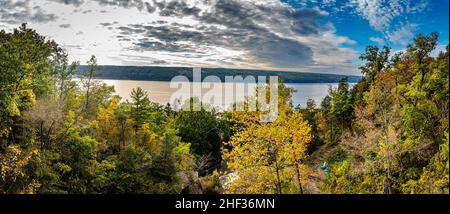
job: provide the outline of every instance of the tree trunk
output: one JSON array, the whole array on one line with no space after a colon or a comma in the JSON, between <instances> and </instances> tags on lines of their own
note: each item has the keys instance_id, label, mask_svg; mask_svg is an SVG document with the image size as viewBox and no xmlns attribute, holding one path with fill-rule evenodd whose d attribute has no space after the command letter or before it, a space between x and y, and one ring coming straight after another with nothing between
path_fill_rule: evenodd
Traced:
<instances>
[{"instance_id":1,"label":"tree trunk","mask_svg":"<svg viewBox=\"0 0 450 214\"><path fill-rule=\"evenodd\" d=\"M278 193L281 194L282 194L282 189L280 176L279 171L279 167L277 163L276 168L277 184L278 189Z\"/></svg>"},{"instance_id":2,"label":"tree trunk","mask_svg":"<svg viewBox=\"0 0 450 214\"><path fill-rule=\"evenodd\" d=\"M296 153L294 151L293 155L294 153L294 158L296 162L295 164L297 177L298 182L299 186L300 194L303 194L303 189L301 181L300 167L298 163L300 162L298 161Z\"/></svg>"},{"instance_id":3,"label":"tree trunk","mask_svg":"<svg viewBox=\"0 0 450 214\"><path fill-rule=\"evenodd\" d=\"M301 180L299 165L297 163L296 165L296 169L298 184L299 184L300 194L303 194L303 190Z\"/></svg>"}]
</instances>

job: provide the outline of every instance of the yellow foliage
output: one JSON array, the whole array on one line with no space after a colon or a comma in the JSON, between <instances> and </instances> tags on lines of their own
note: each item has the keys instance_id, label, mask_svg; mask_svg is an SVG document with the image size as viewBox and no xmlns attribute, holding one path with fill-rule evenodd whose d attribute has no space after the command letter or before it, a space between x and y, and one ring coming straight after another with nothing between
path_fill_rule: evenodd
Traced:
<instances>
[{"instance_id":1,"label":"yellow foliage","mask_svg":"<svg viewBox=\"0 0 450 214\"><path fill-rule=\"evenodd\" d=\"M39 153L37 149L32 150L27 152L22 151L20 147L16 145L9 145L4 154L0 154L0 192L7 192L7 189L11 188L14 186L18 186L16 192L28 194L34 193L36 188L40 186L38 182L34 180L30 180L26 172L25 168L29 163L32 158L39 155ZM31 181L25 183L23 182L29 180ZM7 184L6 188L2 185Z\"/></svg>"},{"instance_id":2,"label":"yellow foliage","mask_svg":"<svg viewBox=\"0 0 450 214\"><path fill-rule=\"evenodd\" d=\"M284 186L301 181L306 174L302 173L304 167L302 163L307 156L307 146L312 141L311 132L311 128L298 112L292 113L281 108L277 120L271 123L260 123L255 119L260 117L253 113L232 113L233 121L240 121L245 124L244 129L235 134L226 145L232 148L230 151L225 151L223 157L230 169L237 173L237 178L226 187L225 193L245 193L249 194L272 193L278 193L284 190Z\"/></svg>"}]
</instances>

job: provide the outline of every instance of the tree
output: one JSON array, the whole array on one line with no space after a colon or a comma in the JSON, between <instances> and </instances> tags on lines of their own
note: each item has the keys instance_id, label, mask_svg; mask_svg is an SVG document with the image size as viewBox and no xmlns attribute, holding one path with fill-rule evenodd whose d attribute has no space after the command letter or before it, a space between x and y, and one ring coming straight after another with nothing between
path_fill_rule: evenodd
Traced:
<instances>
[{"instance_id":1,"label":"tree","mask_svg":"<svg viewBox=\"0 0 450 214\"><path fill-rule=\"evenodd\" d=\"M430 56L431 51L436 47L437 35L433 33L429 36L418 35L414 40L413 44L409 46L406 52L397 54L391 61L387 61L388 66L376 73L371 83L367 88L360 102L354 108L356 133L343 133L340 144L347 156L337 163L331 163L333 170L323 186L325 191L335 193L347 193L351 192L372 193L442 193L448 192L448 168L446 164L449 159L444 157L448 152L448 50L442 52L436 57Z\"/></svg>"},{"instance_id":2,"label":"tree","mask_svg":"<svg viewBox=\"0 0 450 214\"><path fill-rule=\"evenodd\" d=\"M287 93L278 99L281 105L278 117L275 122L269 123L260 123L254 120L249 120L245 118L234 118L233 121L241 121L245 123L245 126L234 134L226 145L229 149L225 150L223 156L224 160L226 160L227 166L237 174L237 178L226 188L226 192L231 193L275 193L298 192L303 193L302 181L308 180L309 173L304 170L303 162L306 157L308 144L311 142L310 128L298 112L291 113L290 102L286 102ZM244 114L234 114L233 117L238 117ZM296 186L297 191L293 190L293 186ZM245 111L244 115L250 113Z\"/></svg>"},{"instance_id":3,"label":"tree","mask_svg":"<svg viewBox=\"0 0 450 214\"><path fill-rule=\"evenodd\" d=\"M93 81L94 73L98 68L97 64L97 60L95 56L93 54L88 62L87 60L88 67L89 66L88 70L86 70L84 75L85 75L86 80L84 81L83 82L84 86L86 89L85 104L85 108L86 110L89 109L90 101L90 96L91 90L95 83Z\"/></svg>"},{"instance_id":4,"label":"tree","mask_svg":"<svg viewBox=\"0 0 450 214\"><path fill-rule=\"evenodd\" d=\"M428 63L425 60L430 57L429 56L429 55L436 47L438 39L438 35L435 31L428 36L424 36L421 34L417 35L414 39L414 40L413 44L408 46L407 52L410 54L417 66L418 67L414 67L420 72L421 77L419 87L421 87L424 81L425 77L425 75L429 72L428 65L427 67Z\"/></svg>"},{"instance_id":5,"label":"tree","mask_svg":"<svg viewBox=\"0 0 450 214\"><path fill-rule=\"evenodd\" d=\"M76 82L72 80L73 76L76 72L76 69L79 63L74 61L72 64L69 64L68 59L68 54L62 51L58 51L56 55L55 60L55 65L53 71L53 75L55 79L55 83L57 94L61 102L65 102L69 95L70 91L74 90L77 86Z\"/></svg>"},{"instance_id":6,"label":"tree","mask_svg":"<svg viewBox=\"0 0 450 214\"><path fill-rule=\"evenodd\" d=\"M386 68L387 68L389 64L390 48L386 46L384 46L381 51L377 46L367 46L364 53L360 56L361 61L362 60L367 62L364 66L360 67L361 72L365 75L365 80L366 78L369 83L373 82L376 75L381 72Z\"/></svg>"},{"instance_id":7,"label":"tree","mask_svg":"<svg viewBox=\"0 0 450 214\"><path fill-rule=\"evenodd\" d=\"M271 124L253 125L244 130L232 136L231 141L227 143L232 149L224 152L224 158L227 162L228 167L237 173L239 177L229 188L226 192L235 193L283 193L284 185L290 186L297 181L299 192L303 194L302 181L307 180L308 172L300 173L304 167L302 165L306 155L308 144L311 140L310 129L306 122L302 121L301 117L299 113L295 113ZM295 176L290 175L291 170L294 172Z\"/></svg>"},{"instance_id":8,"label":"tree","mask_svg":"<svg viewBox=\"0 0 450 214\"><path fill-rule=\"evenodd\" d=\"M0 32L0 108L0 193L67 193L88 194L121 193L180 193L184 187L195 181L180 178L194 178L193 159L190 153L190 144L182 143L175 130L166 121L168 117L173 117L174 111L166 115L162 106L149 102L147 95L140 90L134 91L133 95L136 99L134 103L120 103L120 98L112 95L114 88L95 80L96 60L94 55L89 62L89 69L85 72L80 85L76 84L72 79L77 63L68 64L68 56L56 44L23 25L12 33ZM136 120L139 127L132 133Z\"/></svg>"},{"instance_id":9,"label":"tree","mask_svg":"<svg viewBox=\"0 0 450 214\"><path fill-rule=\"evenodd\" d=\"M106 105L114 92L115 91L113 86L109 86L102 82L94 79L95 77L95 73L98 69L97 60L93 54L88 62L87 60L88 69L83 72L80 80L82 88L80 89L85 93L82 97L83 105L82 111L80 112L85 118L89 119L93 119L94 116L97 115L99 105Z\"/></svg>"},{"instance_id":10,"label":"tree","mask_svg":"<svg viewBox=\"0 0 450 214\"><path fill-rule=\"evenodd\" d=\"M199 158L212 157L205 166L200 169L202 175L215 168L220 161L220 155L222 144L222 139L223 133L221 123L224 123L218 118L218 114L214 111L208 111L203 108L199 111L181 111L177 113L174 119L174 127L179 130L179 135L182 141L191 143L191 147L193 154L197 155ZM193 99L191 102L187 102L186 105L192 105Z\"/></svg>"},{"instance_id":11,"label":"tree","mask_svg":"<svg viewBox=\"0 0 450 214\"><path fill-rule=\"evenodd\" d=\"M19 29L14 29L13 33L6 33L0 30L0 74L0 112L0 138L7 136L9 142L14 141L14 137L11 131L16 119L21 116L22 112L32 107L37 99L52 93L52 87L48 87L52 84L52 79L49 75L52 69L52 57L58 50L56 43L52 41L48 41L34 30L27 28L26 24L22 24Z\"/></svg>"},{"instance_id":12,"label":"tree","mask_svg":"<svg viewBox=\"0 0 450 214\"><path fill-rule=\"evenodd\" d=\"M141 88L139 86L137 89L133 89L131 93L132 105L132 109L131 114L134 120L134 125L135 133L137 133L139 128L149 119L150 109L150 101L148 97L148 93Z\"/></svg>"},{"instance_id":13,"label":"tree","mask_svg":"<svg viewBox=\"0 0 450 214\"><path fill-rule=\"evenodd\" d=\"M379 73L390 67L390 63L389 59L391 50L388 46L383 46L382 50L376 46L367 46L364 53L359 58L367 63L360 67L361 72L364 74L362 80L355 85L352 90L352 94L354 101L357 105L362 105L363 101L364 93L367 92L370 86L374 81L375 76Z\"/></svg>"},{"instance_id":14,"label":"tree","mask_svg":"<svg viewBox=\"0 0 450 214\"><path fill-rule=\"evenodd\" d=\"M325 119L321 116L321 109L317 107L315 101L312 99L308 99L307 102L306 108L304 109L297 107L294 112L299 112L308 123L311 127L311 135L314 137L309 145L308 152L309 154L313 152L320 146L323 144L323 140L321 137L321 133L319 133L319 125L323 128L325 127L325 123L320 125L321 119ZM326 99L324 99L323 105L330 105L330 100L328 100L328 104ZM324 111L327 111L325 106L324 108L323 106ZM328 95L327 97L331 99Z\"/></svg>"},{"instance_id":15,"label":"tree","mask_svg":"<svg viewBox=\"0 0 450 214\"><path fill-rule=\"evenodd\" d=\"M348 83L348 78L344 77L340 81L337 89L333 89L330 85L329 94L322 100L321 108L318 114L318 130L323 140L328 143L333 144L337 142L339 138L343 131L352 129L353 111L353 107L354 101L350 91L350 87Z\"/></svg>"},{"instance_id":16,"label":"tree","mask_svg":"<svg viewBox=\"0 0 450 214\"><path fill-rule=\"evenodd\" d=\"M410 180L406 183L402 185L403 192L408 193L415 194L419 193L438 194L449 194L449 144L448 133L446 133L446 143L443 143L441 147L439 152L434 155L429 164L425 169L418 180Z\"/></svg>"},{"instance_id":17,"label":"tree","mask_svg":"<svg viewBox=\"0 0 450 214\"><path fill-rule=\"evenodd\" d=\"M27 151L22 149L16 145L9 145L4 153L0 153L0 194L14 194L18 193L31 194L36 193L41 184L38 181L28 174L28 171L30 167L30 162L35 158L39 156L39 150L31 150Z\"/></svg>"},{"instance_id":18,"label":"tree","mask_svg":"<svg viewBox=\"0 0 450 214\"><path fill-rule=\"evenodd\" d=\"M308 100L306 108L293 108L291 97L293 90L279 83L278 116L273 122L263 122L260 117L268 112L258 104L255 112L250 108L261 94L250 96L242 104L244 111L219 112L203 109L197 112L176 112L169 107L150 102L147 92L140 88L132 90L131 102L121 102L121 97L113 96L114 88L95 80L96 58L92 57L80 85L71 80L78 63L68 64L68 55L53 42L23 25L11 33L0 31L0 139L0 193L13 194L20 193L97 194L120 193L182 193L221 192L221 181L226 180L223 189L226 193L308 193L311 182L320 183L322 177L313 175L318 162L325 161L331 170L328 176L323 177L322 191L328 193L449 193L449 46L436 56L432 53L438 43L437 33L416 36L405 52L397 53L389 60L389 48L368 47L361 58L366 64L360 68L366 76L352 89L344 77L336 88L331 88L318 109L312 100ZM203 105L192 100L185 105ZM322 147L316 150L311 149L312 144ZM256 91L267 89L261 84ZM321 145L322 140L329 145Z\"/></svg>"}]
</instances>

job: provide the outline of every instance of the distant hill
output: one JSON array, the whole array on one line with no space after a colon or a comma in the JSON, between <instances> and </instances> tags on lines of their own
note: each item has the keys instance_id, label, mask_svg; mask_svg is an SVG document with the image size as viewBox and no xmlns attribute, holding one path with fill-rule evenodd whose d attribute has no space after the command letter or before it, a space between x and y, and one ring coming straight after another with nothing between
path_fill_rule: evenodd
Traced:
<instances>
[{"instance_id":1,"label":"distant hill","mask_svg":"<svg viewBox=\"0 0 450 214\"><path fill-rule=\"evenodd\" d=\"M102 79L129 80L165 81L171 81L173 77L181 75L188 77L192 82L192 68L184 67L165 67L143 66L99 66L99 71L95 73L95 78ZM218 76L223 81L225 80L225 76L235 76L240 75L244 77L248 76L252 76L256 77L260 75L269 76L278 76L286 83L337 83L342 78L347 75L324 74L316 73L291 72L241 69L209 68L202 68L202 78L212 75ZM350 83L351 82L358 82L361 78L361 76L347 76ZM87 69L87 65L80 65L78 68L78 74Z\"/></svg>"}]
</instances>

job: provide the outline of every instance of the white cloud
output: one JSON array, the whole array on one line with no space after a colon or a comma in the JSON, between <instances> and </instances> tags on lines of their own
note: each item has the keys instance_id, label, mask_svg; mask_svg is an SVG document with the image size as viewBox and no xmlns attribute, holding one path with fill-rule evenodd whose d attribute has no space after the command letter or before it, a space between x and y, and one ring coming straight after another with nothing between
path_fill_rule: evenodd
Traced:
<instances>
[{"instance_id":1,"label":"white cloud","mask_svg":"<svg viewBox=\"0 0 450 214\"><path fill-rule=\"evenodd\" d=\"M384 44L385 46L385 42L382 38L376 37L370 37L370 41L375 42L379 45L383 46Z\"/></svg>"},{"instance_id":2,"label":"white cloud","mask_svg":"<svg viewBox=\"0 0 450 214\"><path fill-rule=\"evenodd\" d=\"M445 52L447 45L446 45L440 44L442 45L437 45L436 49L431 52L430 55L430 56L435 57L437 57L441 52Z\"/></svg>"},{"instance_id":3,"label":"white cloud","mask_svg":"<svg viewBox=\"0 0 450 214\"><path fill-rule=\"evenodd\" d=\"M406 25L413 25L414 23L409 19L415 15L424 12L427 8L429 4L429 0L350 0L286 0L289 2L296 2L311 8L317 7L327 11L333 13L335 20L339 21L342 17L357 16L367 21L371 28L381 33L384 43L403 44L405 40L399 39L400 37L407 38L407 34L406 29L401 29ZM414 29L410 28L412 34L414 33ZM403 32L403 36L399 34ZM381 40L377 39L376 42Z\"/></svg>"},{"instance_id":4,"label":"white cloud","mask_svg":"<svg viewBox=\"0 0 450 214\"><path fill-rule=\"evenodd\" d=\"M412 15L424 11L428 4L427 0L412 1L406 0L350 0L349 6L355 8L357 14L368 21L372 28L382 33L386 39L395 44L399 44L403 45L407 44L412 37L413 33L417 25L416 25L408 20L408 15ZM401 25L396 24L401 22Z\"/></svg>"},{"instance_id":5,"label":"white cloud","mask_svg":"<svg viewBox=\"0 0 450 214\"><path fill-rule=\"evenodd\" d=\"M401 14L402 7L397 0L388 1L382 0L352 0L349 5L353 5L358 13L364 18L369 21L370 24L375 30L382 31L388 28L393 20L395 18Z\"/></svg>"},{"instance_id":6,"label":"white cloud","mask_svg":"<svg viewBox=\"0 0 450 214\"><path fill-rule=\"evenodd\" d=\"M409 42L414 36L413 32L417 27L417 25L413 24L407 24L391 32L387 32L386 36L390 41L394 43L403 45L407 45Z\"/></svg>"}]
</instances>

